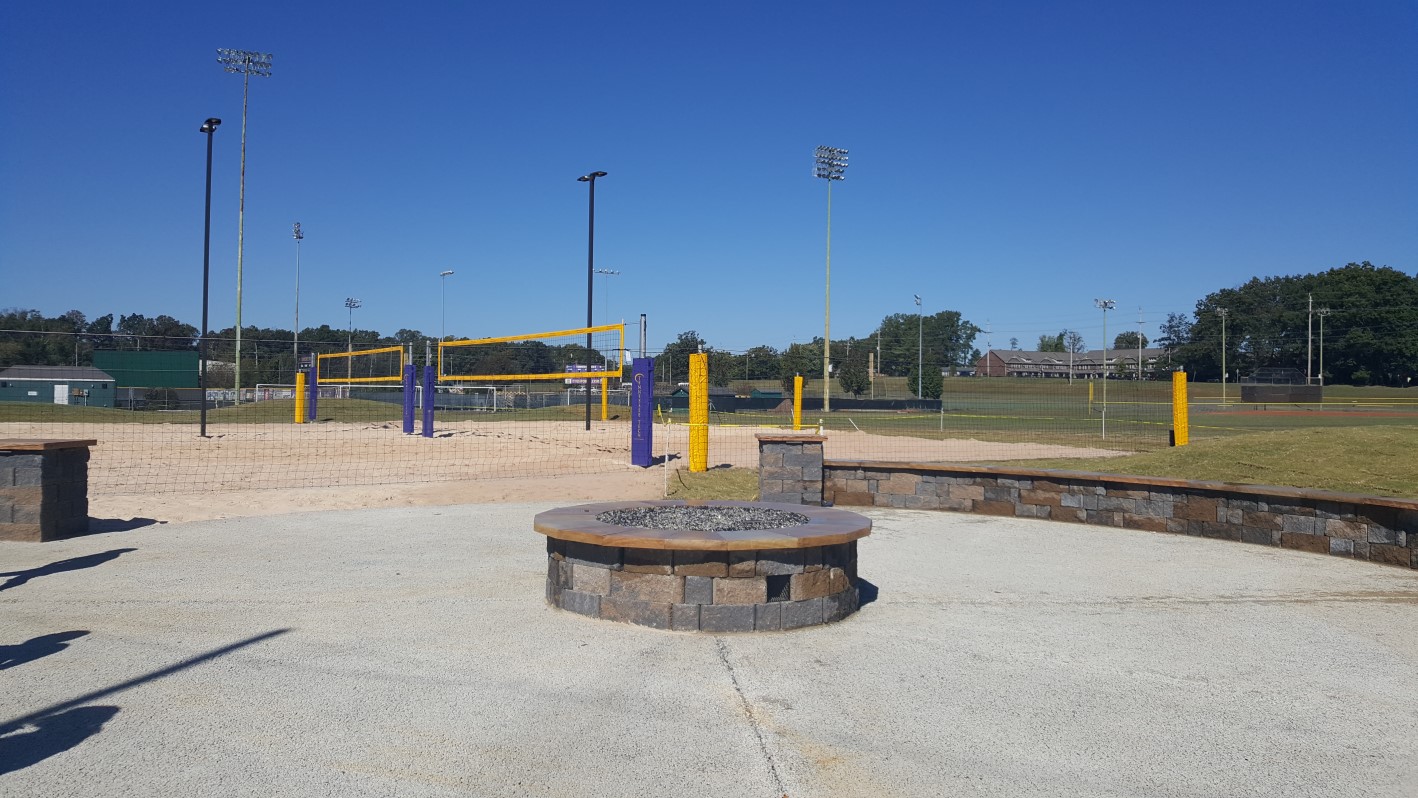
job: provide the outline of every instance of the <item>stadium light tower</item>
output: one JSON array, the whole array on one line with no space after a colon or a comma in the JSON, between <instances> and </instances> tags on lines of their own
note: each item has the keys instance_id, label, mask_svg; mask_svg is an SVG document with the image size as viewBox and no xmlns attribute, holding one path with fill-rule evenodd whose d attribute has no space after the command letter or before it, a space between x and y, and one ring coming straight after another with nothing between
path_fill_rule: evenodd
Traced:
<instances>
[{"instance_id":1,"label":"stadium light tower","mask_svg":"<svg viewBox=\"0 0 1418 798\"><path fill-rule=\"evenodd\" d=\"M1116 301L1109 299L1095 299L1095 306L1103 311L1103 319L1102 382L1102 412L1101 437L1106 439L1107 380L1108 363L1107 358L1107 343L1106 328L1107 312L1116 307Z\"/></svg>"},{"instance_id":2,"label":"stadium light tower","mask_svg":"<svg viewBox=\"0 0 1418 798\"><path fill-rule=\"evenodd\" d=\"M815 151L815 177L827 180L827 229L826 252L825 309L823 362L823 412L830 412L830 273L831 231L831 188L833 182L843 180L848 163L848 150L824 146L818 146Z\"/></svg>"},{"instance_id":3,"label":"stadium light tower","mask_svg":"<svg viewBox=\"0 0 1418 798\"><path fill-rule=\"evenodd\" d=\"M441 295L442 317L440 331L440 342L446 340L446 278L454 274L454 270L442 270L440 274L442 290Z\"/></svg>"},{"instance_id":4,"label":"stadium light tower","mask_svg":"<svg viewBox=\"0 0 1418 798\"><path fill-rule=\"evenodd\" d=\"M301 223L297 221L293 225L293 236L296 246L295 299L294 330L293 340L294 369L297 374L300 368L298 343L299 333L299 304L300 282L300 245L303 238Z\"/></svg>"},{"instance_id":5,"label":"stadium light tower","mask_svg":"<svg viewBox=\"0 0 1418 798\"><path fill-rule=\"evenodd\" d=\"M608 174L603 171L595 171L577 178L578 182L585 182L589 184L588 254L587 311L587 329L593 326L594 254L594 234L595 180ZM591 423L591 388L590 377L585 377L585 430L589 432ZM592 334L588 331L586 335L587 362L586 367L589 372L590 366L590 355L592 348Z\"/></svg>"},{"instance_id":6,"label":"stadium light tower","mask_svg":"<svg viewBox=\"0 0 1418 798\"><path fill-rule=\"evenodd\" d=\"M203 256L202 323L199 340L200 359L199 380L201 396L199 437L206 437L207 402L207 349L208 321L209 271L212 161L213 134L222 121L217 118L208 118L199 130L207 135L206 178L206 189Z\"/></svg>"},{"instance_id":7,"label":"stadium light tower","mask_svg":"<svg viewBox=\"0 0 1418 798\"><path fill-rule=\"evenodd\" d=\"M236 338L235 378L236 400L239 405L241 396L242 285L244 232L244 183L246 167L246 143L247 111L250 76L270 77L272 54L233 49L218 49L218 62L226 72L242 74L243 78L243 98L240 170L236 304L235 330Z\"/></svg>"},{"instance_id":8,"label":"stadium light tower","mask_svg":"<svg viewBox=\"0 0 1418 798\"><path fill-rule=\"evenodd\" d=\"M353 310L362 306L362 302L359 298L348 297L344 303L348 310L349 314L349 325L347 335L347 382L352 379L352 322Z\"/></svg>"},{"instance_id":9,"label":"stadium light tower","mask_svg":"<svg viewBox=\"0 0 1418 798\"><path fill-rule=\"evenodd\" d=\"M915 294L914 298L918 311L918 378L917 395L918 399L923 398L922 391L923 359L922 308L922 300L920 294Z\"/></svg>"}]
</instances>

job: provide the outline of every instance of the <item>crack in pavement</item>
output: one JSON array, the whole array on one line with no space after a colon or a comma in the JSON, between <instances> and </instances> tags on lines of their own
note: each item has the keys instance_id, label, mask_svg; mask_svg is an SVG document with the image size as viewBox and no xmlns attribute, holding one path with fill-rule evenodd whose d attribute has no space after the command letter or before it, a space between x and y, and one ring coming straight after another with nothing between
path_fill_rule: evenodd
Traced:
<instances>
[{"instance_id":1,"label":"crack in pavement","mask_svg":"<svg viewBox=\"0 0 1418 798\"><path fill-rule=\"evenodd\" d=\"M722 637L716 637L715 642L718 655L727 671L735 692L740 700L744 714L748 718L750 727L753 731L775 787L775 792L786 798L787 794L774 759L769 750L758 719L738 680L735 668L729 660L727 647Z\"/></svg>"}]
</instances>

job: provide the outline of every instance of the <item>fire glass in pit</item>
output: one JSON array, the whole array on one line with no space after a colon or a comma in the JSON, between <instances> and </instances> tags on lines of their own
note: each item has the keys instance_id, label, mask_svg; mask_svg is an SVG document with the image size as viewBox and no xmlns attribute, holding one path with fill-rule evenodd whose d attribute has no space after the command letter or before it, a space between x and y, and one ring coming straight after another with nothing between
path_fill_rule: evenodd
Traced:
<instances>
[{"instance_id":1,"label":"fire glass in pit","mask_svg":"<svg viewBox=\"0 0 1418 798\"><path fill-rule=\"evenodd\" d=\"M831 508L763 503L696 501L649 501L594 504L552 510L536 515L534 529L548 537L547 601L557 607L593 617L681 631L735 632L788 630L840 620L859 608L856 540L870 534L871 521L856 513Z\"/></svg>"}]
</instances>

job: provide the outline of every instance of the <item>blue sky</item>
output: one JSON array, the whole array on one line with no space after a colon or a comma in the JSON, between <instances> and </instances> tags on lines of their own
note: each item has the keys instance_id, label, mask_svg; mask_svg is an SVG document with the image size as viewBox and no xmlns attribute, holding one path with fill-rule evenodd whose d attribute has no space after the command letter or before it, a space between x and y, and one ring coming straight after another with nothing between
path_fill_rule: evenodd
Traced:
<instances>
[{"instance_id":1,"label":"blue sky","mask_svg":"<svg viewBox=\"0 0 1418 798\"><path fill-rule=\"evenodd\" d=\"M212 327L234 321L242 80L215 63L221 46L274 53L273 76L252 80L249 117L243 323L289 328L294 313L294 220L303 223L301 325L346 325L345 297L361 297L356 327L439 331L441 269L456 270L447 281L448 333L478 337L581 326L585 315L587 187L574 178L598 168L596 265L622 274L597 279L597 321L649 315L651 349L692 328L721 350L808 340L823 333L826 182L811 177L813 148L821 143L851 150L846 180L833 185L832 337L867 336L886 313L950 309L989 329L996 348L1071 327L1099 345L1098 296L1118 301L1110 332L1135 327L1140 307L1149 338L1168 312L1191 312L1205 294L1259 276L1311 273L1363 260L1415 273L1418 257L1418 3L1352 2L409 3L399 7L368 3L3 3L0 20L0 306L200 319L204 118L217 115L212 254Z\"/></svg>"}]
</instances>

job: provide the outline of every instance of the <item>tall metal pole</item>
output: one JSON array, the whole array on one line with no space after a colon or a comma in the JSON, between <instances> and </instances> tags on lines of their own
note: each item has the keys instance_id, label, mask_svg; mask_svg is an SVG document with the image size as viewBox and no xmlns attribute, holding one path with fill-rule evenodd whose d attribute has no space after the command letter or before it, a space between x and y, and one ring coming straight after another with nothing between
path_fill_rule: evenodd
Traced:
<instances>
[{"instance_id":1,"label":"tall metal pole","mask_svg":"<svg viewBox=\"0 0 1418 798\"><path fill-rule=\"evenodd\" d=\"M201 396L199 437L206 437L207 406L207 347L208 325L209 269L212 169L213 134L222 121L216 118L208 118L199 130L207 135L205 220L204 224L202 309L201 330L199 340L199 383Z\"/></svg>"},{"instance_id":2,"label":"tall metal pole","mask_svg":"<svg viewBox=\"0 0 1418 798\"><path fill-rule=\"evenodd\" d=\"M246 167L246 144L247 112L249 92L249 77L253 75L270 77L272 54L232 49L218 49L218 61L227 73L240 73L243 77L243 94L238 231L237 276L235 329L236 340L235 373L236 400L239 405L241 398L242 289L243 279L244 215L244 182Z\"/></svg>"},{"instance_id":3,"label":"tall metal pole","mask_svg":"<svg viewBox=\"0 0 1418 798\"><path fill-rule=\"evenodd\" d=\"M1320 336L1319 365L1318 378L1320 386L1323 387L1324 383L1324 319L1331 311L1326 307L1316 312L1320 319Z\"/></svg>"},{"instance_id":4,"label":"tall metal pole","mask_svg":"<svg viewBox=\"0 0 1418 798\"><path fill-rule=\"evenodd\" d=\"M1221 359L1222 373L1221 377L1222 389L1222 405L1226 404L1227 398L1227 371L1226 358L1227 354L1226 335L1226 322L1229 310L1223 307L1218 307L1216 312L1220 315L1222 328L1222 342Z\"/></svg>"},{"instance_id":5,"label":"tall metal pole","mask_svg":"<svg viewBox=\"0 0 1418 798\"><path fill-rule=\"evenodd\" d=\"M828 180L827 199L827 225L824 336L823 357L823 412L830 412L830 284L831 262L831 182L844 179L848 151L840 148L818 146L815 151L815 177Z\"/></svg>"},{"instance_id":6,"label":"tall metal pole","mask_svg":"<svg viewBox=\"0 0 1418 798\"><path fill-rule=\"evenodd\" d=\"M618 276L622 273L618 270L598 268L599 269L594 269L594 274L610 277L614 276ZM608 297L608 289L605 293L606 295L603 299L603 304L609 304Z\"/></svg>"},{"instance_id":7,"label":"tall metal pole","mask_svg":"<svg viewBox=\"0 0 1418 798\"><path fill-rule=\"evenodd\" d=\"M922 302L920 294L914 295L915 303L918 309L918 376L917 395L918 399L924 398L922 391L923 363L922 306Z\"/></svg>"},{"instance_id":8,"label":"tall metal pole","mask_svg":"<svg viewBox=\"0 0 1418 798\"><path fill-rule=\"evenodd\" d=\"M1102 410L1101 437L1106 439L1107 382L1108 362L1108 347L1106 326L1107 312L1116 306L1116 301L1109 299L1095 299L1095 305L1103 311L1103 328L1102 373Z\"/></svg>"},{"instance_id":9,"label":"tall metal pole","mask_svg":"<svg viewBox=\"0 0 1418 798\"><path fill-rule=\"evenodd\" d=\"M293 342L294 369L298 373L300 368L298 343L299 333L299 311L300 303L299 299L300 287L300 246L303 239L303 234L300 222L294 222L293 227L293 235L296 245L295 303L294 327Z\"/></svg>"},{"instance_id":10,"label":"tall metal pole","mask_svg":"<svg viewBox=\"0 0 1418 798\"><path fill-rule=\"evenodd\" d=\"M454 274L454 270L445 270L440 272L441 284L441 300L442 312L440 332L440 342L446 340L446 278Z\"/></svg>"},{"instance_id":11,"label":"tall metal pole","mask_svg":"<svg viewBox=\"0 0 1418 798\"><path fill-rule=\"evenodd\" d=\"M1307 386L1313 384L1312 368L1313 360L1313 318L1314 314L1312 294L1307 294L1307 361L1306 368Z\"/></svg>"},{"instance_id":12,"label":"tall metal pole","mask_svg":"<svg viewBox=\"0 0 1418 798\"><path fill-rule=\"evenodd\" d=\"M1143 356L1142 352L1143 348L1143 334L1144 324L1142 307L1140 305L1139 310L1139 319L1138 323L1139 327L1137 344L1138 346L1137 371L1137 378L1140 383L1143 378Z\"/></svg>"},{"instance_id":13,"label":"tall metal pole","mask_svg":"<svg viewBox=\"0 0 1418 798\"><path fill-rule=\"evenodd\" d=\"M607 176L605 171L596 171L577 178L578 182L587 182L589 186L588 250L587 293L587 328L593 327L594 253L594 197L596 178ZM585 377L585 430L589 432L591 423L591 382L589 377ZM592 334L588 331L586 335L586 368L589 372L592 347Z\"/></svg>"}]
</instances>

